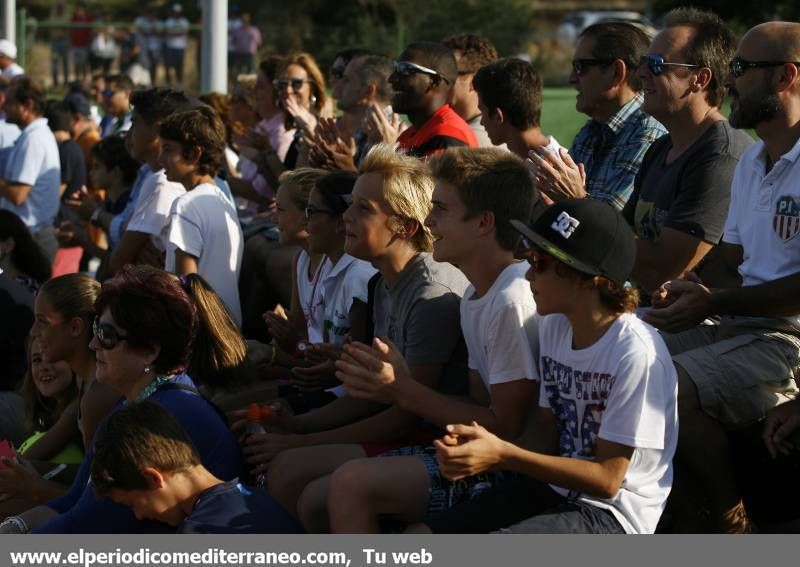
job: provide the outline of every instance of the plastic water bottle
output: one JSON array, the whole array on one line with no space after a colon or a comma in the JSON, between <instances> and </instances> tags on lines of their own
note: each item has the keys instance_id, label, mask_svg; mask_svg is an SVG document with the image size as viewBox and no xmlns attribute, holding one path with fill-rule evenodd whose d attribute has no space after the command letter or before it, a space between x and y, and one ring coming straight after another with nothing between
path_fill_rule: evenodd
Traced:
<instances>
[{"instance_id":1,"label":"plastic water bottle","mask_svg":"<svg viewBox=\"0 0 800 567\"><path fill-rule=\"evenodd\" d=\"M241 440L244 444L253 434L260 433L265 433L266 431L261 422L272 413L272 408L268 405L261 406L256 403L252 403L248 406L246 416L247 424ZM263 488L265 480L265 473L259 473L255 479L255 483L259 486Z\"/></svg>"}]
</instances>

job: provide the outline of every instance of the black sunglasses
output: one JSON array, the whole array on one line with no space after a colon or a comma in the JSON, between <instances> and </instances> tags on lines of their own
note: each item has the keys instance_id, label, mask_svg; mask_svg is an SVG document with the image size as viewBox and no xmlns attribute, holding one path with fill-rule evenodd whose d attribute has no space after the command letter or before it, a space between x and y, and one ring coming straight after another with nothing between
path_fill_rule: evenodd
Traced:
<instances>
[{"instance_id":1,"label":"black sunglasses","mask_svg":"<svg viewBox=\"0 0 800 567\"><path fill-rule=\"evenodd\" d=\"M449 83L450 81L435 70L409 61L395 61L393 67L394 73L403 77L408 77L418 73L439 77L446 82Z\"/></svg>"},{"instance_id":2,"label":"black sunglasses","mask_svg":"<svg viewBox=\"0 0 800 567\"><path fill-rule=\"evenodd\" d=\"M293 78L295 79L277 79L273 80L273 85L276 89L281 91L287 89L290 85L293 90L297 91L301 89L305 83L309 83L312 81L305 79Z\"/></svg>"},{"instance_id":3,"label":"black sunglasses","mask_svg":"<svg viewBox=\"0 0 800 567\"><path fill-rule=\"evenodd\" d=\"M107 351L115 348L119 342L128 339L128 335L122 335L115 327L108 323L101 323L98 317L95 317L93 324L93 333L100 347Z\"/></svg>"},{"instance_id":4,"label":"black sunglasses","mask_svg":"<svg viewBox=\"0 0 800 567\"><path fill-rule=\"evenodd\" d=\"M610 61L592 58L582 58L580 59L575 59L571 61L572 68L576 75L581 75L588 70L589 67L594 66L607 66L612 62Z\"/></svg>"},{"instance_id":5,"label":"black sunglasses","mask_svg":"<svg viewBox=\"0 0 800 567\"><path fill-rule=\"evenodd\" d=\"M304 210L306 220L310 220L314 215L319 213L324 214L334 215L336 214L333 210L317 208L311 206L307 206Z\"/></svg>"},{"instance_id":6,"label":"black sunglasses","mask_svg":"<svg viewBox=\"0 0 800 567\"><path fill-rule=\"evenodd\" d=\"M658 54L651 54L642 57L639 62L639 66L646 64L650 72L655 76L659 76L665 72L665 67L671 66L689 68L699 68L703 67L702 65L690 64L686 63L666 62L662 56Z\"/></svg>"},{"instance_id":7,"label":"black sunglasses","mask_svg":"<svg viewBox=\"0 0 800 567\"><path fill-rule=\"evenodd\" d=\"M731 75L735 78L740 78L749 68L764 68L781 66L788 63L800 67L800 62L790 61L779 61L775 60L761 61L748 61L740 57L736 56L729 62L729 68Z\"/></svg>"}]
</instances>

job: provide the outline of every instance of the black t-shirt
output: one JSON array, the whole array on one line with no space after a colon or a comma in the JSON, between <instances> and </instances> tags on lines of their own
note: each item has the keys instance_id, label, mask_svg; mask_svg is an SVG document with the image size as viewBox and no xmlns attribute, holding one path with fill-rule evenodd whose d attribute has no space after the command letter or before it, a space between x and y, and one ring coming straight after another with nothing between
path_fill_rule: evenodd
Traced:
<instances>
[{"instance_id":1,"label":"black t-shirt","mask_svg":"<svg viewBox=\"0 0 800 567\"><path fill-rule=\"evenodd\" d=\"M246 487L236 479L213 486L203 492L196 501L192 512L178 529L178 533L302 533L302 529L294 519L270 496L263 489Z\"/></svg>"},{"instance_id":2,"label":"black t-shirt","mask_svg":"<svg viewBox=\"0 0 800 567\"><path fill-rule=\"evenodd\" d=\"M69 198L73 194L80 191L81 187L87 184L87 169L84 154L80 146L74 140L71 139L58 143L61 169L61 182L67 185L63 198Z\"/></svg>"},{"instance_id":3,"label":"black t-shirt","mask_svg":"<svg viewBox=\"0 0 800 567\"><path fill-rule=\"evenodd\" d=\"M732 128L728 122L724 120L714 124L680 156L667 165L666 158L672 147L671 136L667 135L654 142L646 154L641 167L635 179L633 195L623 210L623 215L633 227L638 237L650 241L657 240L663 226L689 234L712 244L717 244L722 236L729 205L731 185L735 168L741 155L754 141L743 131Z\"/></svg>"}]
</instances>

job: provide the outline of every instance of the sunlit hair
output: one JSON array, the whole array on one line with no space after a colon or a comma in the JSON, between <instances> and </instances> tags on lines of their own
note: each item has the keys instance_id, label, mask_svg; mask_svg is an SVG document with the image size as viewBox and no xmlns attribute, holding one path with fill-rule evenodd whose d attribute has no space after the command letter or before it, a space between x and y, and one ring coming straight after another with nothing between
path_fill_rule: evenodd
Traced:
<instances>
[{"instance_id":1,"label":"sunlit hair","mask_svg":"<svg viewBox=\"0 0 800 567\"><path fill-rule=\"evenodd\" d=\"M430 211L434 182L426 165L418 159L396 152L392 146L385 144L380 144L373 147L363 161L359 171L360 175L375 173L383 178L383 197L391 212L389 227L395 234L401 233L408 220L417 224L417 230L409 242L419 251L431 252L433 245L433 237L424 222Z\"/></svg>"},{"instance_id":2,"label":"sunlit hair","mask_svg":"<svg viewBox=\"0 0 800 567\"><path fill-rule=\"evenodd\" d=\"M522 160L510 152L495 148L452 148L428 160L433 177L454 187L466 209L467 218L485 212L491 212L495 218L495 235L500 246L506 250L515 251L519 238L519 234L510 223L510 219L521 219L527 222L532 212L535 192L533 180Z\"/></svg>"},{"instance_id":3,"label":"sunlit hair","mask_svg":"<svg viewBox=\"0 0 800 567\"><path fill-rule=\"evenodd\" d=\"M312 55L304 52L289 55L281 61L280 67L277 73L279 79L290 65L297 65L301 67L306 71L310 84L312 95L317 99L311 106L311 111L315 114L319 116L326 104L327 100L326 85L324 76Z\"/></svg>"},{"instance_id":4,"label":"sunlit hair","mask_svg":"<svg viewBox=\"0 0 800 567\"><path fill-rule=\"evenodd\" d=\"M91 334L91 325L95 314L94 307L101 290L101 284L93 278L80 274L75 273L60 276L46 281L39 290L39 296L46 300L51 309L60 315L65 322L77 317L84 320L87 334Z\"/></svg>"},{"instance_id":5,"label":"sunlit hair","mask_svg":"<svg viewBox=\"0 0 800 567\"><path fill-rule=\"evenodd\" d=\"M290 200L298 209L303 210L308 206L308 200L311 189L313 189L317 181L329 172L322 169L304 167L293 170L286 171L279 176L279 184L288 192Z\"/></svg>"},{"instance_id":6,"label":"sunlit hair","mask_svg":"<svg viewBox=\"0 0 800 567\"><path fill-rule=\"evenodd\" d=\"M176 473L201 464L201 458L189 437L179 422L165 407L152 399L130 404L111 415L97 433L91 470L92 483L97 495L106 495L113 490L146 490L150 488L147 477L143 473L144 469L150 467L162 472Z\"/></svg>"}]
</instances>

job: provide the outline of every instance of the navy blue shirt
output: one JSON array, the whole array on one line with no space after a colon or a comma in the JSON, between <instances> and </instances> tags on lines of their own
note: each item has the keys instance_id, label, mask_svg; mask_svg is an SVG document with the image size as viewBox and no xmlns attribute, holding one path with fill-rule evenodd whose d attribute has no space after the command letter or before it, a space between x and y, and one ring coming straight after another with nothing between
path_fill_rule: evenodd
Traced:
<instances>
[{"instance_id":1,"label":"navy blue shirt","mask_svg":"<svg viewBox=\"0 0 800 567\"><path fill-rule=\"evenodd\" d=\"M277 502L262 489L246 487L235 479L214 486L203 492L195 503L192 512L178 528L178 533L302 533L302 528Z\"/></svg>"},{"instance_id":2,"label":"navy blue shirt","mask_svg":"<svg viewBox=\"0 0 800 567\"><path fill-rule=\"evenodd\" d=\"M33 531L37 533L155 533L175 531L169 525L150 520L137 520L130 508L116 503L108 498L97 498L89 478L94 452L93 444L84 459L68 493L45 504L60 514ZM195 392L179 389L156 390L149 398L160 403L179 421L198 451L204 466L216 477L225 480L235 479L243 472L243 466L240 449L234 436L216 410L209 402ZM184 374L173 379L176 383L194 386L190 378ZM109 413L109 415L122 408L121 400Z\"/></svg>"}]
</instances>

